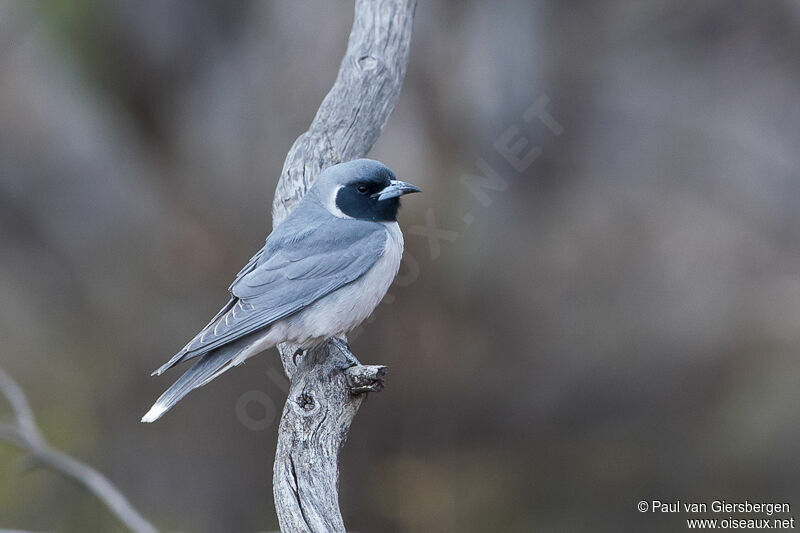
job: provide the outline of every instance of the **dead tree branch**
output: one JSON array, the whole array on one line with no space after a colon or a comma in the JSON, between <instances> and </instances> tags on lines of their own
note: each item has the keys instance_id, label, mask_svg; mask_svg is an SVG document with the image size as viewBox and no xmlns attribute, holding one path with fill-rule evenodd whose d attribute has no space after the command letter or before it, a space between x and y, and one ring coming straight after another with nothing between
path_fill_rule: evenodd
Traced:
<instances>
[{"instance_id":1,"label":"dead tree branch","mask_svg":"<svg viewBox=\"0 0 800 533\"><path fill-rule=\"evenodd\" d=\"M137 533L157 533L155 527L136 511L124 495L100 472L54 448L44 439L36 423L32 410L22 389L6 372L0 369L0 391L8 400L16 420L16 424L0 424L0 438L27 452L34 461L49 467L75 480L84 486L106 505L111 512L129 529Z\"/></svg>"},{"instance_id":2,"label":"dead tree branch","mask_svg":"<svg viewBox=\"0 0 800 533\"><path fill-rule=\"evenodd\" d=\"M334 339L295 360L293 347L280 346L281 359L291 385L280 423L274 470L274 498L282 533L311 533L346 532L338 502L338 454L366 392L380 390L387 367L360 365L343 340ZM336 81L322 103L309 129L296 140L286 158L273 203L273 226L279 224L304 195L322 169L330 165L366 155L378 137L398 99L408 60L415 0L357 0L352 30Z\"/></svg>"}]
</instances>

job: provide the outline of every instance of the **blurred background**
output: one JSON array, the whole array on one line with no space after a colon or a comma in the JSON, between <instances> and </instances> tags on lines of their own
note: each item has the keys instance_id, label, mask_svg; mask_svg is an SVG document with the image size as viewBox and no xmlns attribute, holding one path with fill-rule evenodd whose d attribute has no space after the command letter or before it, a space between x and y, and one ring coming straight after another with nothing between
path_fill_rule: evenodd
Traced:
<instances>
[{"instance_id":1,"label":"blurred background","mask_svg":"<svg viewBox=\"0 0 800 533\"><path fill-rule=\"evenodd\" d=\"M387 388L363 404L342 454L341 503L346 524L357 532L683 531L685 516L638 514L638 500L775 501L800 505L800 120L800 6L797 2L504 0L500 2L421 2L417 10L410 64L401 99L372 155L426 191L407 200L401 215L408 250L398 281L367 327L352 336L353 349L363 362L389 365ZM285 153L308 124L335 77L352 21L352 2L3 0L0 14L0 363L26 390L45 435L58 447L106 473L142 513L165 531L246 532L277 530L271 487L272 461L285 388L276 352L268 352L188 397L156 425L141 425L138 419L179 373L152 379L149 374L194 335L226 300L226 286L271 230L270 205ZM29 468L19 450L0 441L0 527L44 531L125 531L101 504L78 485L47 469ZM487 166L498 175L493 188L474 185ZM505 156L503 147L526 141L521 162Z\"/></svg>"}]
</instances>

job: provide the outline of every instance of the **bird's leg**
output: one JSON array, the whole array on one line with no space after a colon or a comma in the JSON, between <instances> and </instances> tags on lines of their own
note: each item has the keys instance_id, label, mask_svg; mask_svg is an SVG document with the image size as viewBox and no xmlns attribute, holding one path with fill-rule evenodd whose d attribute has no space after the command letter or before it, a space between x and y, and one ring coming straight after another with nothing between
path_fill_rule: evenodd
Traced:
<instances>
[{"instance_id":1,"label":"bird's leg","mask_svg":"<svg viewBox=\"0 0 800 533\"><path fill-rule=\"evenodd\" d=\"M360 361L356 358L354 354L348 349L347 348L344 352L345 357L350 364L351 362L351 366L357 366L361 365Z\"/></svg>"},{"instance_id":2,"label":"bird's leg","mask_svg":"<svg viewBox=\"0 0 800 533\"><path fill-rule=\"evenodd\" d=\"M349 364L349 367L362 365L351 351L350 351L346 341L336 337L331 338L331 343L335 345L346 360Z\"/></svg>"}]
</instances>

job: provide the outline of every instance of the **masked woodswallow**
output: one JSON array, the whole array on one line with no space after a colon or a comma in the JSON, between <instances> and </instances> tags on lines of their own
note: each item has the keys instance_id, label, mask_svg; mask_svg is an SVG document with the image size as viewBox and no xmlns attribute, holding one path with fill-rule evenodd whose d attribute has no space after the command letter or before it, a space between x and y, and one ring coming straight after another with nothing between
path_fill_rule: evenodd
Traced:
<instances>
[{"instance_id":1,"label":"masked woodswallow","mask_svg":"<svg viewBox=\"0 0 800 533\"><path fill-rule=\"evenodd\" d=\"M190 391L206 384L230 368L275 345L286 342L300 350L311 348L332 337L344 335L366 319L385 295L398 270L403 250L403 237L397 221L401 195L421 191L418 187L398 180L389 168L375 160L359 159L329 167L323 171L305 196L287 217L268 237L265 244L239 273L229 288L231 299L191 341L153 374L159 375L176 364L197 357L198 361L161 395L141 422L154 422Z\"/></svg>"}]
</instances>

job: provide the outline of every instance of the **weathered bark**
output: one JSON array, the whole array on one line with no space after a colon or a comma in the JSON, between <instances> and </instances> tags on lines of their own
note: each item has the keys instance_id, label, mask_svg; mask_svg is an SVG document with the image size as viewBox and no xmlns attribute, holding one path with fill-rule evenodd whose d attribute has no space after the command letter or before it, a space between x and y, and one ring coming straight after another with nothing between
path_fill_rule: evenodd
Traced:
<instances>
[{"instance_id":1,"label":"weathered bark","mask_svg":"<svg viewBox=\"0 0 800 533\"><path fill-rule=\"evenodd\" d=\"M282 533L346 532L338 504L338 455L351 423L367 392L381 390L386 367L360 365L343 340L336 339L295 358L294 347L280 346L281 359L291 385L280 423L273 482L275 503ZM333 164L365 156L376 141L398 99L408 59L415 0L356 0L353 26L336 81L322 103L309 129L297 139L287 155L273 204L273 225L279 224L303 196L322 169Z\"/></svg>"}]
</instances>

